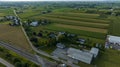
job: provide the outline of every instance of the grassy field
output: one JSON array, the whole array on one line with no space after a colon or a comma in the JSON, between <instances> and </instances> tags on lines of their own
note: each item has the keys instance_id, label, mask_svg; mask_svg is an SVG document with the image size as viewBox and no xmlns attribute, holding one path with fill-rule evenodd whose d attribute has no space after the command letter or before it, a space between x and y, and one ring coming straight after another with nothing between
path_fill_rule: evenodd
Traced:
<instances>
[{"instance_id":1,"label":"grassy field","mask_svg":"<svg viewBox=\"0 0 120 67\"><path fill-rule=\"evenodd\" d=\"M27 51L31 52L32 50L32 49L26 39L20 27L12 27L7 24L0 24L0 40L10 43L13 45L17 47L19 47Z\"/></svg>"},{"instance_id":2,"label":"grassy field","mask_svg":"<svg viewBox=\"0 0 120 67\"><path fill-rule=\"evenodd\" d=\"M97 59L93 60L92 65L86 64L81 62L80 61L78 65L80 65L82 67L95 67L93 66L100 67L119 67L120 65L120 61L119 63L120 57L119 59L120 55L120 52L115 50L109 49L110 50L100 51L98 58L97 56Z\"/></svg>"},{"instance_id":3,"label":"grassy field","mask_svg":"<svg viewBox=\"0 0 120 67\"><path fill-rule=\"evenodd\" d=\"M4 13L0 13L1 18L3 16L5 16Z\"/></svg>"},{"instance_id":4,"label":"grassy field","mask_svg":"<svg viewBox=\"0 0 120 67\"><path fill-rule=\"evenodd\" d=\"M20 14L18 14L21 18L22 19L24 20L31 17L32 16L40 15L41 14L41 10L39 9L34 10L28 9L26 10L24 10L24 12Z\"/></svg>"},{"instance_id":5,"label":"grassy field","mask_svg":"<svg viewBox=\"0 0 120 67\"><path fill-rule=\"evenodd\" d=\"M120 65L120 61L119 63L120 57L119 59L120 55L120 52L115 50L110 49L108 50L103 51L105 52L100 52L100 54L96 60L93 62L96 63L97 67L119 67Z\"/></svg>"},{"instance_id":6,"label":"grassy field","mask_svg":"<svg viewBox=\"0 0 120 67\"><path fill-rule=\"evenodd\" d=\"M13 10L11 8L5 9L1 9L0 7L0 16L13 15L14 15Z\"/></svg>"},{"instance_id":7,"label":"grassy field","mask_svg":"<svg viewBox=\"0 0 120 67\"><path fill-rule=\"evenodd\" d=\"M109 34L111 35L120 36L120 30L119 32L120 28L120 17L111 17L109 18L111 21L109 29Z\"/></svg>"}]
</instances>

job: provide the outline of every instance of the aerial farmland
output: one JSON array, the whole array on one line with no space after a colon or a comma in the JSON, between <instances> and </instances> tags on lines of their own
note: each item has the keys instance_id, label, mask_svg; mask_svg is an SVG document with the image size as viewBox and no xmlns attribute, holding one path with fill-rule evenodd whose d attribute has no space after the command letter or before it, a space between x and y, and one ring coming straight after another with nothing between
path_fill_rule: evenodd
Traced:
<instances>
[{"instance_id":1,"label":"aerial farmland","mask_svg":"<svg viewBox=\"0 0 120 67\"><path fill-rule=\"evenodd\" d=\"M119 67L120 65L120 61L119 63L120 57L120 50L119 46L120 38L120 30L119 32L120 26L120 7L119 2L67 2L58 2L54 1L56 2L13 2L7 3L9 2L2 2L10 6L8 7L4 6L6 5L1 5L0 10L0 41L2 41L8 43L14 47L20 48L22 50L35 56L40 59L38 60L34 62L28 59L30 61L26 61L25 56L24 58L26 63L30 62L33 66L36 65L36 67L40 66L45 67L53 67L63 65L67 67ZM11 17L12 16L13 17L11 21L11 19L7 19L7 17ZM16 64L12 63L10 64L12 64L17 66ZM39 61L40 65L38 65L38 61ZM45 66L45 65L49 64L51 65ZM23 63L20 62L21 66ZM18 22L20 23L15 23ZM112 39L109 38L111 37Z\"/></svg>"}]
</instances>

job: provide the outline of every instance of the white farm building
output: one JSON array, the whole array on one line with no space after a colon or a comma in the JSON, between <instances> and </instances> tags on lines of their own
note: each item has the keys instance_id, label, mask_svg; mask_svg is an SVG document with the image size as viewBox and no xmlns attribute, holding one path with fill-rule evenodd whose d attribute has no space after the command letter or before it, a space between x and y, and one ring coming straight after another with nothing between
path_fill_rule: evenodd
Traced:
<instances>
[{"instance_id":1,"label":"white farm building","mask_svg":"<svg viewBox=\"0 0 120 67\"><path fill-rule=\"evenodd\" d=\"M106 40L105 47L108 48L112 48L120 50L120 37L118 36L116 36L108 35Z\"/></svg>"}]
</instances>

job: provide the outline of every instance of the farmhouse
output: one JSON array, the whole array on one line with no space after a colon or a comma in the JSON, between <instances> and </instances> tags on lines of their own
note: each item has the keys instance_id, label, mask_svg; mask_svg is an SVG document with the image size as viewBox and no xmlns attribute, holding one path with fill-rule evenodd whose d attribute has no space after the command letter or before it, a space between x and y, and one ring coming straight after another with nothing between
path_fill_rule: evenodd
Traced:
<instances>
[{"instance_id":1,"label":"farmhouse","mask_svg":"<svg viewBox=\"0 0 120 67\"><path fill-rule=\"evenodd\" d=\"M65 48L65 45L61 43L58 43L56 44L57 48L61 48L61 49Z\"/></svg>"},{"instance_id":2,"label":"farmhouse","mask_svg":"<svg viewBox=\"0 0 120 67\"><path fill-rule=\"evenodd\" d=\"M111 48L120 50L120 37L116 36L108 35L106 41L105 46L106 48L110 48L111 46Z\"/></svg>"},{"instance_id":3,"label":"farmhouse","mask_svg":"<svg viewBox=\"0 0 120 67\"><path fill-rule=\"evenodd\" d=\"M51 38L56 38L56 35L54 33L50 33L49 36Z\"/></svg>"},{"instance_id":4,"label":"farmhouse","mask_svg":"<svg viewBox=\"0 0 120 67\"><path fill-rule=\"evenodd\" d=\"M77 49L71 48L69 48L67 52L68 56L72 58L83 62L89 64L91 63L93 56L93 54L88 52L82 51Z\"/></svg>"},{"instance_id":5,"label":"farmhouse","mask_svg":"<svg viewBox=\"0 0 120 67\"><path fill-rule=\"evenodd\" d=\"M59 35L64 35L66 33L64 32L59 32L58 31Z\"/></svg>"},{"instance_id":6,"label":"farmhouse","mask_svg":"<svg viewBox=\"0 0 120 67\"><path fill-rule=\"evenodd\" d=\"M38 26L38 22L37 21L35 21L29 24L32 26Z\"/></svg>"},{"instance_id":7,"label":"farmhouse","mask_svg":"<svg viewBox=\"0 0 120 67\"><path fill-rule=\"evenodd\" d=\"M20 21L21 20L17 19L12 20L15 22L12 24L16 25L20 25Z\"/></svg>"}]
</instances>

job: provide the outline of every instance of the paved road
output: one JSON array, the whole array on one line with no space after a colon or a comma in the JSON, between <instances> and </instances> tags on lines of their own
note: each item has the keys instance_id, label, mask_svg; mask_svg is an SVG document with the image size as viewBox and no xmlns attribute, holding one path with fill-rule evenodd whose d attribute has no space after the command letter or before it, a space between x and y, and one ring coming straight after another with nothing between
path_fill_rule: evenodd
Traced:
<instances>
[{"instance_id":1,"label":"paved road","mask_svg":"<svg viewBox=\"0 0 120 67\"><path fill-rule=\"evenodd\" d=\"M0 46L2 46L8 49L9 50L11 50L22 56L31 61L38 65L40 65L40 63L35 55L31 54L20 49L11 45L12 44L5 43L1 41L0 42Z\"/></svg>"},{"instance_id":2,"label":"paved road","mask_svg":"<svg viewBox=\"0 0 120 67\"><path fill-rule=\"evenodd\" d=\"M5 60L1 58L0 57L0 62L6 66L7 67L14 67L14 66Z\"/></svg>"}]
</instances>

